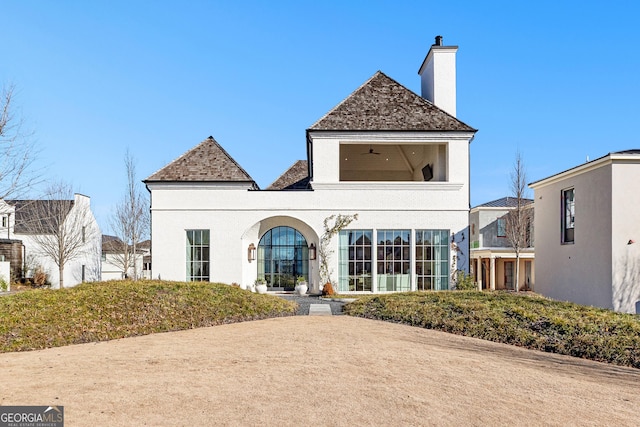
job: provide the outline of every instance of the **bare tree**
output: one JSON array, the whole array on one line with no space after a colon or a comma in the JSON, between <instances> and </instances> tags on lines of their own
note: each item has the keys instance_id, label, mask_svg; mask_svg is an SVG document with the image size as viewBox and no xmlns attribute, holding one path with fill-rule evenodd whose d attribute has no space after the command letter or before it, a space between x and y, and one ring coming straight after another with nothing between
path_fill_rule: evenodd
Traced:
<instances>
[{"instance_id":1,"label":"bare tree","mask_svg":"<svg viewBox=\"0 0 640 427\"><path fill-rule=\"evenodd\" d=\"M63 182L53 182L46 188L44 197L39 200L30 200L23 204L16 200L16 216L20 212L20 227L25 230L35 244L34 250L43 256L50 258L58 267L60 288L64 288L64 269L69 262L89 254L94 249L91 245L100 229L95 226L89 203L75 197L70 185Z\"/></svg>"},{"instance_id":2,"label":"bare tree","mask_svg":"<svg viewBox=\"0 0 640 427\"><path fill-rule=\"evenodd\" d=\"M527 189L526 180L526 170L520 153L517 151L510 177L510 184L513 198L515 199L515 206L506 216L506 236L516 255L515 290L519 292L520 260L520 256L522 249L528 247L528 229L530 225L531 217L531 209L528 207L529 201L526 196Z\"/></svg>"},{"instance_id":3,"label":"bare tree","mask_svg":"<svg viewBox=\"0 0 640 427\"><path fill-rule=\"evenodd\" d=\"M127 187L122 199L117 205L110 222L112 230L118 239L111 241L111 248L113 252L113 259L112 263L119 267L128 276L130 271L132 279L137 280L139 276L137 259L140 243L148 236L149 224L149 204L145 194L142 190L136 176L135 162L128 149L125 155L125 166L127 177Z\"/></svg>"},{"instance_id":4,"label":"bare tree","mask_svg":"<svg viewBox=\"0 0 640 427\"><path fill-rule=\"evenodd\" d=\"M37 175L31 168L33 162L37 153L31 134L24 131L23 126L23 121L17 113L14 103L15 95L15 88L12 84L1 89L0 94L0 199L6 199L23 193L33 185L37 179Z\"/></svg>"}]
</instances>

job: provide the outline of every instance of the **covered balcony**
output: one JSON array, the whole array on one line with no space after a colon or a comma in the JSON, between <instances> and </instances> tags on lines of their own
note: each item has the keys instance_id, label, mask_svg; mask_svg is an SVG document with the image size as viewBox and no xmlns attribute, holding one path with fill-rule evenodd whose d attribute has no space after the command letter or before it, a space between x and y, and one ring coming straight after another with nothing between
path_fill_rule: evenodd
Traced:
<instances>
[{"instance_id":1,"label":"covered balcony","mask_svg":"<svg viewBox=\"0 0 640 427\"><path fill-rule=\"evenodd\" d=\"M343 182L358 181L399 182L418 182L423 181L444 182L448 181L447 160L447 145L443 143L425 144L387 144L358 142L360 143L340 143L340 158L339 181Z\"/></svg>"}]
</instances>

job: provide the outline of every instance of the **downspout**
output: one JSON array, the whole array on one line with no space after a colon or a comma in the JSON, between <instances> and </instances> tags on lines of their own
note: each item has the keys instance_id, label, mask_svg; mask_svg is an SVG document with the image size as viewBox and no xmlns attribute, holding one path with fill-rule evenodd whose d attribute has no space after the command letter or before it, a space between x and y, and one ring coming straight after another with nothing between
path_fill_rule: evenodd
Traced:
<instances>
[{"instance_id":1,"label":"downspout","mask_svg":"<svg viewBox=\"0 0 640 427\"><path fill-rule=\"evenodd\" d=\"M149 279L153 279L152 270L153 264L152 247L153 249L152 238L152 220L153 222L152 215L152 193L148 186L146 181L142 181L145 185L145 187L149 193L149 203L150 201L149 210L149 257L151 264L151 269L149 273L150 276ZM144 268L144 255L143 257L143 270Z\"/></svg>"},{"instance_id":2,"label":"downspout","mask_svg":"<svg viewBox=\"0 0 640 427\"><path fill-rule=\"evenodd\" d=\"M308 173L310 181L310 183L313 179L313 160L312 141L309 134L309 130L306 131L307 149Z\"/></svg>"},{"instance_id":3,"label":"downspout","mask_svg":"<svg viewBox=\"0 0 640 427\"><path fill-rule=\"evenodd\" d=\"M470 175L471 167L471 163L470 146L475 137L475 132L469 141L468 150L468 184L469 182L468 188L468 192L469 210L467 215L469 223L469 218L471 206L471 180ZM468 256L467 255L468 265L468 273L471 274L471 255L470 251L471 247L471 237L470 228L468 224L467 229L467 243L466 247Z\"/></svg>"}]
</instances>

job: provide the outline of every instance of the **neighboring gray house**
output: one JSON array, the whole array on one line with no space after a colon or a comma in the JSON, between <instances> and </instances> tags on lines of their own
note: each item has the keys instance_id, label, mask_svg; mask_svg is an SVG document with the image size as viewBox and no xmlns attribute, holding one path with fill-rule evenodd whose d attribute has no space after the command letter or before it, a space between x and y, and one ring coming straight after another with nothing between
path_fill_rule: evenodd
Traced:
<instances>
[{"instance_id":1,"label":"neighboring gray house","mask_svg":"<svg viewBox=\"0 0 640 427\"><path fill-rule=\"evenodd\" d=\"M471 267L477 284L480 289L515 289L516 255L507 237L507 223L506 216L517 207L517 199L512 197L505 197L475 207L470 210L470 227ZM532 223L530 222L527 241L527 247L521 250L520 257L520 275L519 286L520 290L532 290L534 285L534 247ZM533 199L524 199L526 209L533 209ZM533 218L533 211L528 217Z\"/></svg>"},{"instance_id":2,"label":"neighboring gray house","mask_svg":"<svg viewBox=\"0 0 640 427\"><path fill-rule=\"evenodd\" d=\"M592 161L530 184L535 193L536 214L535 218L536 262L536 291L551 298L606 308L629 313L640 313L640 193L636 187L640 180L640 149L610 153Z\"/></svg>"}]
</instances>

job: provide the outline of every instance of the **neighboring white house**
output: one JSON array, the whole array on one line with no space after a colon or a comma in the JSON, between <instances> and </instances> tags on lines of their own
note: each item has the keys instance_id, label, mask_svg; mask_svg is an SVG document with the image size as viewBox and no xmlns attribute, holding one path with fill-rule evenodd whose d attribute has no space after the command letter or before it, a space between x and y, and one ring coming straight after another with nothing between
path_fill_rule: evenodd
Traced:
<instances>
[{"instance_id":1,"label":"neighboring white house","mask_svg":"<svg viewBox=\"0 0 640 427\"><path fill-rule=\"evenodd\" d=\"M468 240L463 241L463 234L468 234L469 208L469 144L477 131L456 118L455 56L458 46L443 46L439 36L420 67L423 98L379 71L306 130L307 160L297 161L266 190L261 190L247 172L211 136L143 181L151 193L153 277L172 280L206 280L227 283L253 283L256 278L265 278L272 289L290 288L297 275L306 278L315 292L320 289L319 258L314 255L324 231L323 221L331 215L358 215L358 219L332 239L330 247L334 252L327 260L338 292L376 292L431 289L450 289L454 269L468 270Z\"/></svg>"},{"instance_id":2,"label":"neighboring white house","mask_svg":"<svg viewBox=\"0 0 640 427\"><path fill-rule=\"evenodd\" d=\"M100 247L101 235L99 227L90 207L90 197L75 193L74 200L0 200L0 234L7 237L7 241L16 242L21 241L23 248L22 261L24 265L24 277L33 277L34 270L39 268L47 274L52 288L59 288L59 270L52 258L46 255L46 251L41 245L39 236L51 236L45 232L47 220L38 216L48 211L47 204L55 203L59 206L64 205L65 213L65 224L68 228L73 223L73 227L81 227L75 232L82 237L82 244L77 252L79 256L75 256L65 265L64 274L64 287L74 286L85 281L95 281L100 279ZM16 277L11 280L20 279Z\"/></svg>"},{"instance_id":3,"label":"neighboring white house","mask_svg":"<svg viewBox=\"0 0 640 427\"><path fill-rule=\"evenodd\" d=\"M515 289L516 259L516 254L507 237L507 215L517 207L517 199L509 196L474 207L470 211L471 266L477 284L480 289L504 289L511 290ZM518 281L520 290L532 290L534 285L534 265L533 228L530 222L527 237L527 247L520 250L520 280ZM524 206L533 212L533 199L524 199ZM526 217L533 219L533 213Z\"/></svg>"},{"instance_id":4,"label":"neighboring white house","mask_svg":"<svg viewBox=\"0 0 640 427\"><path fill-rule=\"evenodd\" d=\"M606 308L629 313L640 313L640 193L636 188L640 180L640 150L629 150L609 154L600 158L530 184L535 196L536 291L551 298Z\"/></svg>"},{"instance_id":5,"label":"neighboring white house","mask_svg":"<svg viewBox=\"0 0 640 427\"><path fill-rule=\"evenodd\" d=\"M126 273L123 268L125 264L124 260L125 256L123 249L123 244L121 240L115 236L107 235L102 235L102 261L101 278L103 281L112 280L118 280L126 278L133 278L134 274L133 261L126 262L130 265ZM140 243L136 249L135 264L135 271L139 278L150 278L150 241L146 240ZM128 256L133 257L133 250L130 246Z\"/></svg>"}]
</instances>

